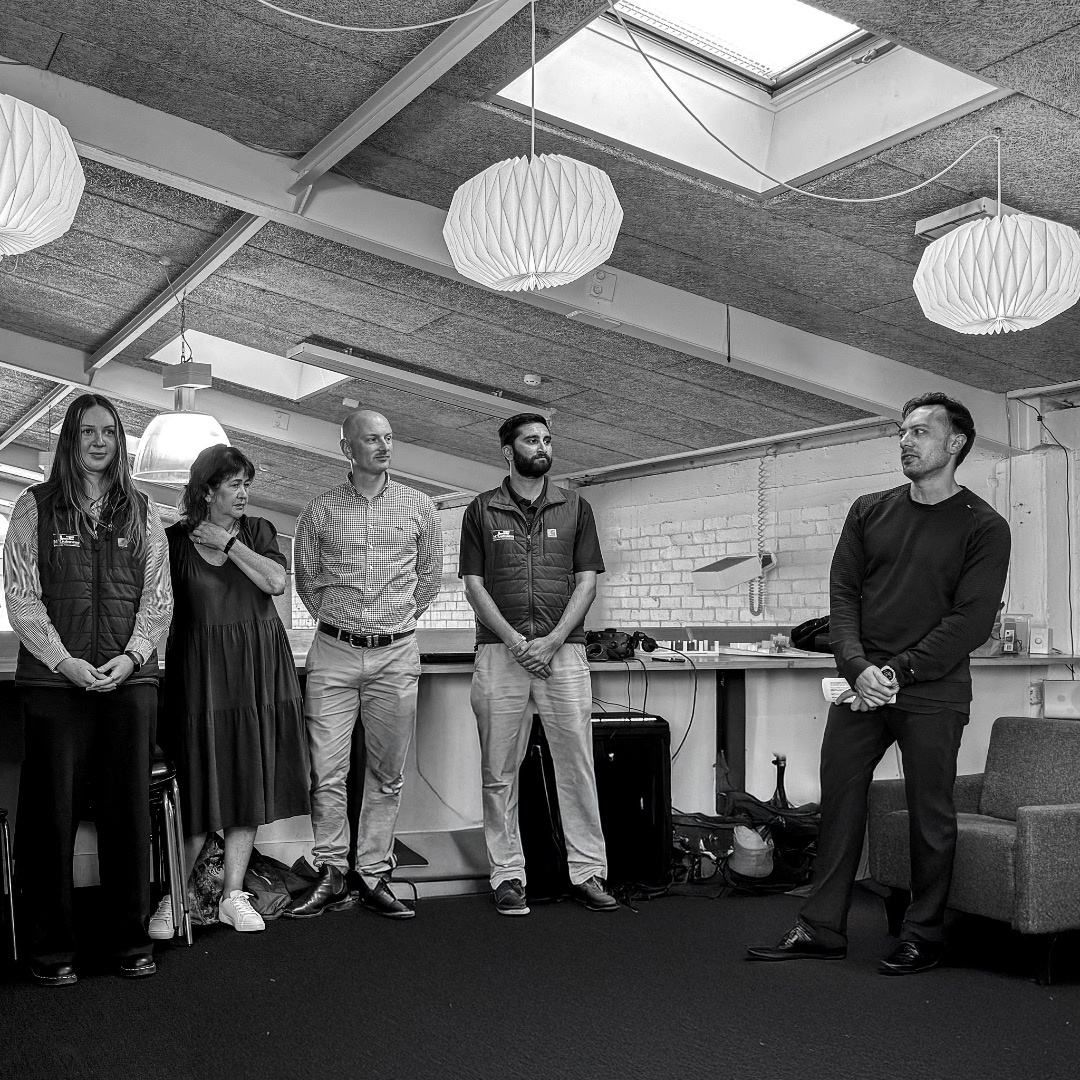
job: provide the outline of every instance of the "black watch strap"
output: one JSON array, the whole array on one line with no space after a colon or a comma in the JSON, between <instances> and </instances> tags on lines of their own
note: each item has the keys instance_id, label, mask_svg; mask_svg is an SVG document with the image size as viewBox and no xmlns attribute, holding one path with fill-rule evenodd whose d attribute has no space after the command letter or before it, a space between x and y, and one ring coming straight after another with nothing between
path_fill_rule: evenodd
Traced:
<instances>
[{"instance_id":1,"label":"black watch strap","mask_svg":"<svg viewBox=\"0 0 1080 1080\"><path fill-rule=\"evenodd\" d=\"M140 656L136 652L129 650L125 650L125 654L132 662L136 671L143 666L144 662Z\"/></svg>"}]
</instances>

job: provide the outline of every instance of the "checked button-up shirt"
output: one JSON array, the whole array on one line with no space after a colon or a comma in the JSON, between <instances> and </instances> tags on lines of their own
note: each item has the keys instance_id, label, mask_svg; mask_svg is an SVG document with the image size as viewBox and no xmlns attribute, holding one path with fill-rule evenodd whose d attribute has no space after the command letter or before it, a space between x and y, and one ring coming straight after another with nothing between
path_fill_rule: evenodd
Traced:
<instances>
[{"instance_id":1,"label":"checked button-up shirt","mask_svg":"<svg viewBox=\"0 0 1080 1080\"><path fill-rule=\"evenodd\" d=\"M388 478L382 491L370 500L358 492L350 480L315 498L298 518L294 546L295 589L312 617L352 633L389 634L411 630L439 592L442 576L442 532L434 505L428 495Z\"/></svg>"}]
</instances>

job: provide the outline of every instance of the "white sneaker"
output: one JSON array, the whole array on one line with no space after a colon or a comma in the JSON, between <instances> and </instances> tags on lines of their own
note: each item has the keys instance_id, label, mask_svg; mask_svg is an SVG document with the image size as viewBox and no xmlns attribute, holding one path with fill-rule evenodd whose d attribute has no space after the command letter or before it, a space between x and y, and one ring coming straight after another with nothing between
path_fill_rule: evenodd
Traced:
<instances>
[{"instance_id":1,"label":"white sneaker","mask_svg":"<svg viewBox=\"0 0 1080 1080\"><path fill-rule=\"evenodd\" d=\"M234 890L227 896L223 896L219 904L218 915L221 922L230 925L240 932L257 932L265 929L264 919L253 909L248 898L249 894L239 890Z\"/></svg>"},{"instance_id":2,"label":"white sneaker","mask_svg":"<svg viewBox=\"0 0 1080 1080\"><path fill-rule=\"evenodd\" d=\"M172 901L170 896L166 895L161 899L155 912L149 920L148 931L150 938L157 940L168 940L174 936L176 928L173 920Z\"/></svg>"}]
</instances>

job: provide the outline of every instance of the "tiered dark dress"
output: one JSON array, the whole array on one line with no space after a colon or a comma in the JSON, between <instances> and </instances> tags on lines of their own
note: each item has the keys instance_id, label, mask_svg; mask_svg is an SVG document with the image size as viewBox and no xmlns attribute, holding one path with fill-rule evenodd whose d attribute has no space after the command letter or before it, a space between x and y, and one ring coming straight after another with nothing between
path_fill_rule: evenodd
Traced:
<instances>
[{"instance_id":1,"label":"tiered dark dress","mask_svg":"<svg viewBox=\"0 0 1080 1080\"><path fill-rule=\"evenodd\" d=\"M185 832L191 835L236 826L254 826L309 812L309 763L301 695L288 639L270 596L258 588L231 559L216 567L201 557L184 526L178 522L167 529L175 606L166 652L165 688L166 700L160 742L177 763ZM237 539L252 550L284 566L287 562L276 546L276 531L269 521L243 516Z\"/></svg>"}]
</instances>

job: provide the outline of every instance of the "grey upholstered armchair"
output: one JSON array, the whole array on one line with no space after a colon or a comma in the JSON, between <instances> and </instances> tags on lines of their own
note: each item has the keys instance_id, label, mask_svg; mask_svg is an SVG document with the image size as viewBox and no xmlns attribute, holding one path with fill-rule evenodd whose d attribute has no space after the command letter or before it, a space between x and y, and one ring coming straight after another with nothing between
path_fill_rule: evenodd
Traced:
<instances>
[{"instance_id":1,"label":"grey upholstered armchair","mask_svg":"<svg viewBox=\"0 0 1080 1080\"><path fill-rule=\"evenodd\" d=\"M1024 717L999 717L993 725L984 774L958 776L954 795L958 816L958 842L948 907L1008 923L1022 934L1039 936L1040 958L1036 979L1044 984L1050 981L1050 961L1055 937L1062 931L1080 929L1080 721ZM903 780L874 781L869 800L869 848L871 877L892 891L885 902L890 932L898 933L909 883L908 820Z\"/></svg>"}]
</instances>

